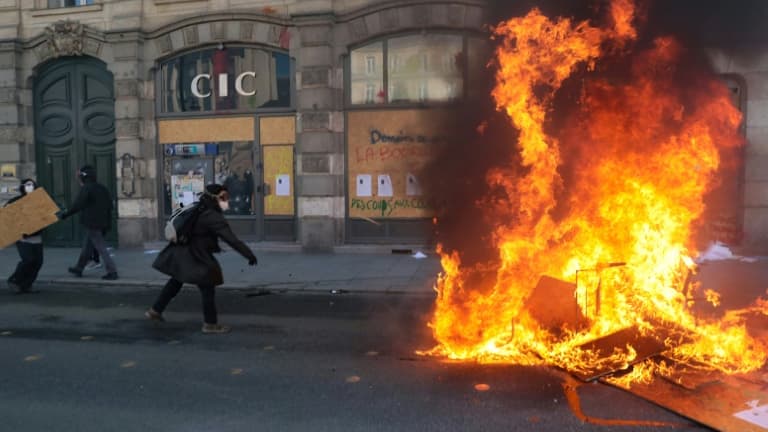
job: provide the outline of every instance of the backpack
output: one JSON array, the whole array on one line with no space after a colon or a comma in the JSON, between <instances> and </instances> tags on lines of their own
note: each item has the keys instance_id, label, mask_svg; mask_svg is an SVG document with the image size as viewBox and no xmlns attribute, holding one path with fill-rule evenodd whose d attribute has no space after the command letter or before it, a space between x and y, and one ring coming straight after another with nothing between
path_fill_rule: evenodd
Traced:
<instances>
[{"instance_id":1,"label":"backpack","mask_svg":"<svg viewBox=\"0 0 768 432\"><path fill-rule=\"evenodd\" d=\"M165 226L164 232L166 240L172 243L179 244L189 244L192 229L203 208L198 201L187 206L175 210L171 215Z\"/></svg>"}]
</instances>

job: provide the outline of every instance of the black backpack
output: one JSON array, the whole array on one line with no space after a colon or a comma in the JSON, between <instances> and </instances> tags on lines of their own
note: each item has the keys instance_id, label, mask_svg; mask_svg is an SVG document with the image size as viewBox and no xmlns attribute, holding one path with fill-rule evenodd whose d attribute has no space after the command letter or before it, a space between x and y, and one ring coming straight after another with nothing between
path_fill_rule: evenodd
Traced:
<instances>
[{"instance_id":1,"label":"black backpack","mask_svg":"<svg viewBox=\"0 0 768 432\"><path fill-rule=\"evenodd\" d=\"M166 240L172 243L179 244L188 244L190 239L193 228L195 223L204 209L204 207L198 201L185 207L182 207L174 211L167 222L164 230Z\"/></svg>"}]
</instances>

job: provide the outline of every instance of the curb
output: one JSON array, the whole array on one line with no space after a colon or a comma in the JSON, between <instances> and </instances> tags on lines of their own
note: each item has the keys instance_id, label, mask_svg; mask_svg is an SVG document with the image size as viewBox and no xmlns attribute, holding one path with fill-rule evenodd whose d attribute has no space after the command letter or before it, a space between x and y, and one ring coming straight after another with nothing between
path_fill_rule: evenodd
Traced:
<instances>
[{"instance_id":1,"label":"curb","mask_svg":"<svg viewBox=\"0 0 768 432\"><path fill-rule=\"evenodd\" d=\"M216 287L220 289L243 292L251 296L266 295L280 293L327 294L339 295L344 294L353 294L398 295L423 297L427 296L434 297L436 292L431 288L427 290L407 288L401 285L395 285L377 289L350 289L345 284L334 281L321 281L319 282L282 282L255 284L243 283L226 283ZM54 286L80 290L105 289L120 290L141 289L146 290L163 288L167 280L124 280L108 281L84 278L38 278L36 285ZM8 289L7 282L3 282L3 288Z\"/></svg>"}]
</instances>

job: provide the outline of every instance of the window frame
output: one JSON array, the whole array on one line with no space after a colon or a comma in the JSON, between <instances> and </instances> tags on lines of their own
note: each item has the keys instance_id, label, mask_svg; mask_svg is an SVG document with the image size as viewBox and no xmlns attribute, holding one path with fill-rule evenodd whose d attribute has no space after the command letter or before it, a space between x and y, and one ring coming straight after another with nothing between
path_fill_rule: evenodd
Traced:
<instances>
[{"instance_id":1,"label":"window frame","mask_svg":"<svg viewBox=\"0 0 768 432\"><path fill-rule=\"evenodd\" d=\"M163 112L162 81L161 69L164 64L174 59L196 52L219 48L219 43L211 43L187 49L175 51L169 55L156 58L152 72L154 76L154 95L155 119L191 118L200 117L241 116L245 114L268 114L291 113L296 111L296 64L295 60L288 51L261 44L237 43L226 43L226 47L256 49L274 53L286 54L289 61L289 82L290 100L289 105L284 107L250 108L243 108L221 111L195 111Z\"/></svg>"},{"instance_id":2,"label":"window frame","mask_svg":"<svg viewBox=\"0 0 768 432\"><path fill-rule=\"evenodd\" d=\"M42 5L44 9L57 9L74 8L86 6L92 6L98 4L97 0L74 0L74 5L69 6L65 4L66 0L56 0L59 6L51 6L50 4L53 0L43 0L43 5Z\"/></svg>"},{"instance_id":3,"label":"window frame","mask_svg":"<svg viewBox=\"0 0 768 432\"><path fill-rule=\"evenodd\" d=\"M466 101L468 94L469 67L468 60L469 39L474 38L484 40L488 40L488 35L482 32L465 30L461 31L436 30L425 32L402 32L365 40L365 41L350 46L345 59L345 81L344 85L345 91L344 103L347 110L384 109L400 109L418 107L440 107L456 105ZM422 101L389 101L390 93L390 69L395 66L391 64L392 60L389 55L389 41L403 36L434 35L461 36L462 52L465 58L460 71L462 79L460 95L453 99L445 101L428 100ZM352 52L357 49L362 48L376 43L382 43L382 88L386 90L384 101L379 103L352 103Z\"/></svg>"}]
</instances>

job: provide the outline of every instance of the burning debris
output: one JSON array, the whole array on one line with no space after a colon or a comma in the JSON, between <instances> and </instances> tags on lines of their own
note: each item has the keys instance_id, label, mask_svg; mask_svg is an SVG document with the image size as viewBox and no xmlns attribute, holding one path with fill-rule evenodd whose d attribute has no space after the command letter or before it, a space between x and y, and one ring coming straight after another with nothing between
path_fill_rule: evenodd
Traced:
<instances>
[{"instance_id":1,"label":"burning debris","mask_svg":"<svg viewBox=\"0 0 768 432\"><path fill-rule=\"evenodd\" d=\"M706 381L689 370L727 375L754 371L766 364L766 346L747 332L744 319L735 314L720 320L702 318L693 313L696 237L706 217L705 197L717 188L727 161L744 142L738 130L742 119L726 88L714 74L688 65L686 48L672 37L657 37L649 43L638 43L637 11L632 0L612 0L601 25L564 18L550 19L534 8L526 15L500 23L494 28L496 85L491 94L498 110L504 112L520 135L508 143L517 150L505 166L490 168L485 177L489 193L478 200L484 210L482 220L495 220L489 244L496 252L492 260L463 264L463 251L438 248L444 270L436 285L438 296L431 327L438 345L424 354L482 362L558 366L587 381L602 377L626 388L650 382L657 376L694 382ZM558 104L566 91L578 99L561 112ZM473 127L481 136L486 129L483 124Z\"/></svg>"}]
</instances>

